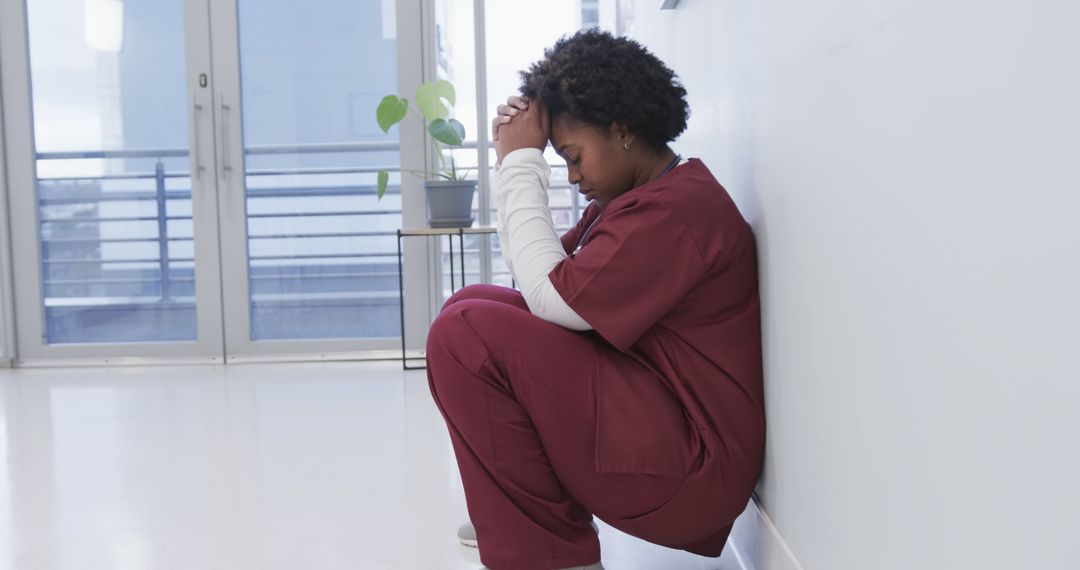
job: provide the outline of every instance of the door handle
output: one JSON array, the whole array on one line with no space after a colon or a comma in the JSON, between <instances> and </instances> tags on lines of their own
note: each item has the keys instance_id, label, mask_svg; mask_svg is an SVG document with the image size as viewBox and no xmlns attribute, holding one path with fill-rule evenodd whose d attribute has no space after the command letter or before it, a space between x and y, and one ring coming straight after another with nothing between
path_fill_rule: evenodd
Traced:
<instances>
[{"instance_id":1,"label":"door handle","mask_svg":"<svg viewBox=\"0 0 1080 570\"><path fill-rule=\"evenodd\" d=\"M221 119L222 161L222 177L226 179L232 171L232 165L229 158L231 153L230 144L230 106L225 103L223 95L219 95L220 115Z\"/></svg>"},{"instance_id":2,"label":"door handle","mask_svg":"<svg viewBox=\"0 0 1080 570\"><path fill-rule=\"evenodd\" d=\"M200 137L203 107L193 96L194 124L194 138L191 145L194 158L195 166L194 171L195 179L201 181L205 166L203 166L200 143Z\"/></svg>"}]
</instances>

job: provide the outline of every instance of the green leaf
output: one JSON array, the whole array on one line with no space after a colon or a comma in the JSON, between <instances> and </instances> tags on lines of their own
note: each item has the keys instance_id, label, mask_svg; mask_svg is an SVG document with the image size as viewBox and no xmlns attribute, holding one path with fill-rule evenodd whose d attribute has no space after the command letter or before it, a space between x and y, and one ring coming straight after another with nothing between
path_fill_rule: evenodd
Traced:
<instances>
[{"instance_id":1,"label":"green leaf","mask_svg":"<svg viewBox=\"0 0 1080 570\"><path fill-rule=\"evenodd\" d=\"M446 99L452 108L456 103L456 92L452 83L446 80L438 80L434 86L435 90L439 97Z\"/></svg>"},{"instance_id":2,"label":"green leaf","mask_svg":"<svg viewBox=\"0 0 1080 570\"><path fill-rule=\"evenodd\" d=\"M443 120L445 119L435 119L429 126L429 131L432 137L438 141L451 146L461 146L465 137L465 130L463 125L455 119Z\"/></svg>"},{"instance_id":3,"label":"green leaf","mask_svg":"<svg viewBox=\"0 0 1080 570\"><path fill-rule=\"evenodd\" d=\"M378 171L377 194L377 199L381 200L387 190L389 175L388 171Z\"/></svg>"},{"instance_id":4,"label":"green leaf","mask_svg":"<svg viewBox=\"0 0 1080 570\"><path fill-rule=\"evenodd\" d=\"M416 92L416 101L421 113L427 120L432 121L438 119L445 119L450 115L447 106L442 102L434 84L430 83L425 83L418 88Z\"/></svg>"},{"instance_id":5,"label":"green leaf","mask_svg":"<svg viewBox=\"0 0 1080 570\"><path fill-rule=\"evenodd\" d=\"M381 100L377 108L377 120L381 129L386 133L390 127L399 122L406 116L408 107L408 100L399 98L394 95L388 95Z\"/></svg>"}]
</instances>

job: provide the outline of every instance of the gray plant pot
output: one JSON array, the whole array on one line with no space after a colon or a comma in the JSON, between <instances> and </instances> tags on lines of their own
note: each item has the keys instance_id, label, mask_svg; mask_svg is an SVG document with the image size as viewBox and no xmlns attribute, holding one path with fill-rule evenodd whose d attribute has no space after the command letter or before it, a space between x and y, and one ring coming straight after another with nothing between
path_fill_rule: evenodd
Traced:
<instances>
[{"instance_id":1,"label":"gray plant pot","mask_svg":"<svg viewBox=\"0 0 1080 570\"><path fill-rule=\"evenodd\" d=\"M424 185L427 195L428 221L430 228L450 228L469 227L473 224L472 206L476 185L476 180L438 180L436 181L426 181Z\"/></svg>"}]
</instances>

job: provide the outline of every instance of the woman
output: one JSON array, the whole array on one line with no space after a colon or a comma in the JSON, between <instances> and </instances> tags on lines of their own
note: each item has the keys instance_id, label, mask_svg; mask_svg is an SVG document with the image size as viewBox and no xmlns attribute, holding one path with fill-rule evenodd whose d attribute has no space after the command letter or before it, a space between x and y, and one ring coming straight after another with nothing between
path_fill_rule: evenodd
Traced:
<instances>
[{"instance_id":1,"label":"woman","mask_svg":"<svg viewBox=\"0 0 1080 570\"><path fill-rule=\"evenodd\" d=\"M492 123L498 161L493 189L503 254L521 291L484 285L467 287L451 297L430 330L427 349L429 385L449 428L483 564L496 570L600 568L599 542L591 523L593 514L618 529L653 543L719 557L736 516L744 509L758 477L763 456L764 424L756 256L752 232L728 195L699 159L681 160L668 145L687 127L686 93L670 69L636 42L591 29L561 40L523 75L522 97L512 97ZM560 238L555 233L545 195L550 171L541 154L549 141L567 164L569 182L591 201L578 225Z\"/></svg>"}]
</instances>

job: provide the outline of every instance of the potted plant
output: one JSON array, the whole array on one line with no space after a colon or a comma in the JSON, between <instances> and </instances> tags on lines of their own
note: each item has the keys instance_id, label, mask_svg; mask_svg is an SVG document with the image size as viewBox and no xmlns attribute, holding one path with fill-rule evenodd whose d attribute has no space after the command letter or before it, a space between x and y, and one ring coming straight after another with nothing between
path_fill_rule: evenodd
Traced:
<instances>
[{"instance_id":1,"label":"potted plant","mask_svg":"<svg viewBox=\"0 0 1080 570\"><path fill-rule=\"evenodd\" d=\"M409 101L392 94L383 98L377 108L376 113L379 126L385 133L392 126L400 122L411 112L426 126L426 130L433 140L441 168L435 172L402 171L417 175L424 175L427 198L429 227L444 228L468 227L472 225L472 204L477 181L465 179L469 171L462 172L457 169L452 152L455 147L461 147L465 137L465 128L458 120L448 117L456 99L454 86L447 80L439 80L421 85L416 92L415 102L419 112L409 105ZM389 171L379 171L378 176L377 196L381 200L386 190L389 178ZM449 165L443 148L450 149Z\"/></svg>"}]
</instances>

